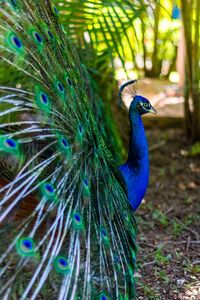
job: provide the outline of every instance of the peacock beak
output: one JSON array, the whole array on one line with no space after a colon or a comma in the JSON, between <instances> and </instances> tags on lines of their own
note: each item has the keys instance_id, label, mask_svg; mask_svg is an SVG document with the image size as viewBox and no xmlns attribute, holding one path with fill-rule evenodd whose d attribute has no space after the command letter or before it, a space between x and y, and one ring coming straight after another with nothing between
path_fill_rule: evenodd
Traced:
<instances>
[{"instance_id":1,"label":"peacock beak","mask_svg":"<svg viewBox=\"0 0 200 300\"><path fill-rule=\"evenodd\" d=\"M152 106L151 107L149 110L150 113L157 114L157 113L156 109Z\"/></svg>"}]
</instances>

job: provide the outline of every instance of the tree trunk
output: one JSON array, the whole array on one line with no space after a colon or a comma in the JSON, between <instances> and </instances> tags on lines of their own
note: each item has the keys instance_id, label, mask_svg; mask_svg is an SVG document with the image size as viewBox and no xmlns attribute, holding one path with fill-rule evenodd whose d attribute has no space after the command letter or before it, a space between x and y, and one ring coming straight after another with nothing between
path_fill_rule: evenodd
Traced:
<instances>
[{"instance_id":1,"label":"tree trunk","mask_svg":"<svg viewBox=\"0 0 200 300\"><path fill-rule=\"evenodd\" d=\"M200 37L199 33L200 19L200 0L181 0L182 10L182 14L186 47L186 77L185 96L185 115L186 131L188 136L195 142L200 140L200 73L199 68L200 52L199 48L200 44ZM189 96L192 101L192 110L189 104Z\"/></svg>"},{"instance_id":2,"label":"tree trunk","mask_svg":"<svg viewBox=\"0 0 200 300\"><path fill-rule=\"evenodd\" d=\"M155 22L154 27L154 49L152 55L152 66L151 73L152 77L159 77L161 70L161 63L159 59L158 58L158 43L159 27L160 15L160 11L161 7L159 2L158 1L155 5L154 14L154 18Z\"/></svg>"},{"instance_id":3,"label":"tree trunk","mask_svg":"<svg viewBox=\"0 0 200 300\"><path fill-rule=\"evenodd\" d=\"M194 22L195 31L195 35L193 51L193 61L194 59L193 66L193 72L192 93L192 97L194 110L193 115L192 140L196 141L200 140L200 87L199 85L200 81L199 60L200 59L199 54L199 41L200 37L199 33L200 19L200 1L196 0L195 7L194 7L196 11L196 19Z\"/></svg>"},{"instance_id":4,"label":"tree trunk","mask_svg":"<svg viewBox=\"0 0 200 300\"><path fill-rule=\"evenodd\" d=\"M141 17L140 22L141 20L141 25L142 39L143 55L144 72L146 78L147 73L146 62L147 55L146 52L145 37L146 32L146 28L145 19L144 21Z\"/></svg>"}]
</instances>

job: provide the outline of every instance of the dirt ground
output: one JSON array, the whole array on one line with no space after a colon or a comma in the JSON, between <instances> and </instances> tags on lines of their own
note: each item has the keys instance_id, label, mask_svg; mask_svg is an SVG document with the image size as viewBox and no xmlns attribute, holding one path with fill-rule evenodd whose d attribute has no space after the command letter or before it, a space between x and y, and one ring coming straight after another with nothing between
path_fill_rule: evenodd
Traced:
<instances>
[{"instance_id":1,"label":"dirt ground","mask_svg":"<svg viewBox=\"0 0 200 300\"><path fill-rule=\"evenodd\" d=\"M189 157L187 153L191 146L188 145L184 137L183 131L179 129L174 129L160 130L153 128L147 131L150 150L150 156L151 172L149 188L144 201L137 213L138 228L139 232L138 239L138 270L136 274L137 282L138 299L147 300L200 300L200 157Z\"/></svg>"}]
</instances>

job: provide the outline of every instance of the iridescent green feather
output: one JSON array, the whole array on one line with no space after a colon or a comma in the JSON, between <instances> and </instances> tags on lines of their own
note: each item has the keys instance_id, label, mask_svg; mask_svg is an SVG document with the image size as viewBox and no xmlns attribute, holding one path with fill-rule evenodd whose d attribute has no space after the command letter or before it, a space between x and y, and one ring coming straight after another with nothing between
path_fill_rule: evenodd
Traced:
<instances>
[{"instance_id":1,"label":"iridescent green feather","mask_svg":"<svg viewBox=\"0 0 200 300\"><path fill-rule=\"evenodd\" d=\"M44 196L45 200L50 201L56 203L58 200L55 189L53 185L54 184L52 184L48 182L44 182L43 184L42 182L41 189L41 194L43 198Z\"/></svg>"},{"instance_id":2,"label":"iridescent green feather","mask_svg":"<svg viewBox=\"0 0 200 300\"><path fill-rule=\"evenodd\" d=\"M53 265L54 263L54 267L56 271L57 272L63 275L65 275L69 273L70 271L70 266L68 260L63 256L57 256L54 260Z\"/></svg>"},{"instance_id":3,"label":"iridescent green feather","mask_svg":"<svg viewBox=\"0 0 200 300\"><path fill-rule=\"evenodd\" d=\"M7 174L13 173L9 180L0 187L0 222L3 226L0 232L0 262L1 266L0 279L0 298L7 298L35 299L43 297L55 299L121 299L133 299L134 283L134 272L136 268L136 231L134 219L124 189L117 175L117 167L114 159L116 154L110 152L108 145L112 142L105 129L105 116L102 112L101 100L86 68L80 61L76 52L59 22L59 14L53 3L49 0L42 3L38 0L10 0L9 5L4 1L0 10L3 17L0 21L1 31L0 45L3 53L1 62L5 70L10 68L17 77L16 81L8 83L8 79L4 87L0 87L0 107L4 107L1 112L0 162ZM20 164L13 161L23 158Z\"/></svg>"},{"instance_id":4,"label":"iridescent green feather","mask_svg":"<svg viewBox=\"0 0 200 300\"><path fill-rule=\"evenodd\" d=\"M4 153L8 153L13 155L18 158L19 158L20 154L20 148L18 143L15 139L8 137L4 136L0 136L0 152Z\"/></svg>"},{"instance_id":5,"label":"iridescent green feather","mask_svg":"<svg viewBox=\"0 0 200 300\"><path fill-rule=\"evenodd\" d=\"M68 141L67 138L61 135L59 135L57 136L58 142L59 151L61 151L63 156L66 161L66 162L70 162L70 161L72 158L72 150L71 146Z\"/></svg>"},{"instance_id":6,"label":"iridescent green feather","mask_svg":"<svg viewBox=\"0 0 200 300\"><path fill-rule=\"evenodd\" d=\"M51 106L49 97L48 95L43 89L38 86L36 86L35 89L35 101L39 109L41 109L44 113L49 114L51 110Z\"/></svg>"},{"instance_id":7,"label":"iridescent green feather","mask_svg":"<svg viewBox=\"0 0 200 300\"><path fill-rule=\"evenodd\" d=\"M18 240L16 244L16 248L19 255L23 257L31 257L35 256L36 253L35 248L35 243L33 239L28 237L24 237L19 239Z\"/></svg>"},{"instance_id":8,"label":"iridescent green feather","mask_svg":"<svg viewBox=\"0 0 200 300\"><path fill-rule=\"evenodd\" d=\"M19 57L24 58L25 53L25 49L24 47L23 42L18 36L15 32L11 31L9 33L8 31L5 41L5 43L10 50Z\"/></svg>"},{"instance_id":9,"label":"iridescent green feather","mask_svg":"<svg viewBox=\"0 0 200 300\"><path fill-rule=\"evenodd\" d=\"M27 29L29 30L27 31L29 35L32 39L34 43L39 51L43 51L44 45L44 40L41 34L37 28L33 26L29 26L31 27Z\"/></svg>"},{"instance_id":10,"label":"iridescent green feather","mask_svg":"<svg viewBox=\"0 0 200 300\"><path fill-rule=\"evenodd\" d=\"M75 230L83 230L84 228L84 224L82 215L78 212L74 212L72 217L73 227Z\"/></svg>"}]
</instances>

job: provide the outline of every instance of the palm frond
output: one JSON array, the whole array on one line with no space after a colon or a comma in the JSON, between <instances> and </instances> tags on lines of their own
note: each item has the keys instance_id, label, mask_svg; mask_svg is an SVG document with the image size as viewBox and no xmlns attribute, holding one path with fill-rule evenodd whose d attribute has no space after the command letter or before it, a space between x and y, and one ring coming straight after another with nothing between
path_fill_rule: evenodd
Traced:
<instances>
[{"instance_id":1,"label":"palm frond","mask_svg":"<svg viewBox=\"0 0 200 300\"><path fill-rule=\"evenodd\" d=\"M136 18L139 18L146 8L145 4L141 5L140 1L123 0L98 0L94 1L90 0L85 1L75 0L62 0L56 0L56 5L60 12L60 16L62 23L68 34L74 42L76 44L83 49L92 48L97 55L104 53L108 54L110 58L111 66L114 66L114 62L115 58L118 58L125 70L125 63L127 52L131 57L133 62L135 62L135 55L133 49L133 42L127 32L130 28L134 29L133 23ZM124 43L126 43L126 49L124 49Z\"/></svg>"}]
</instances>

